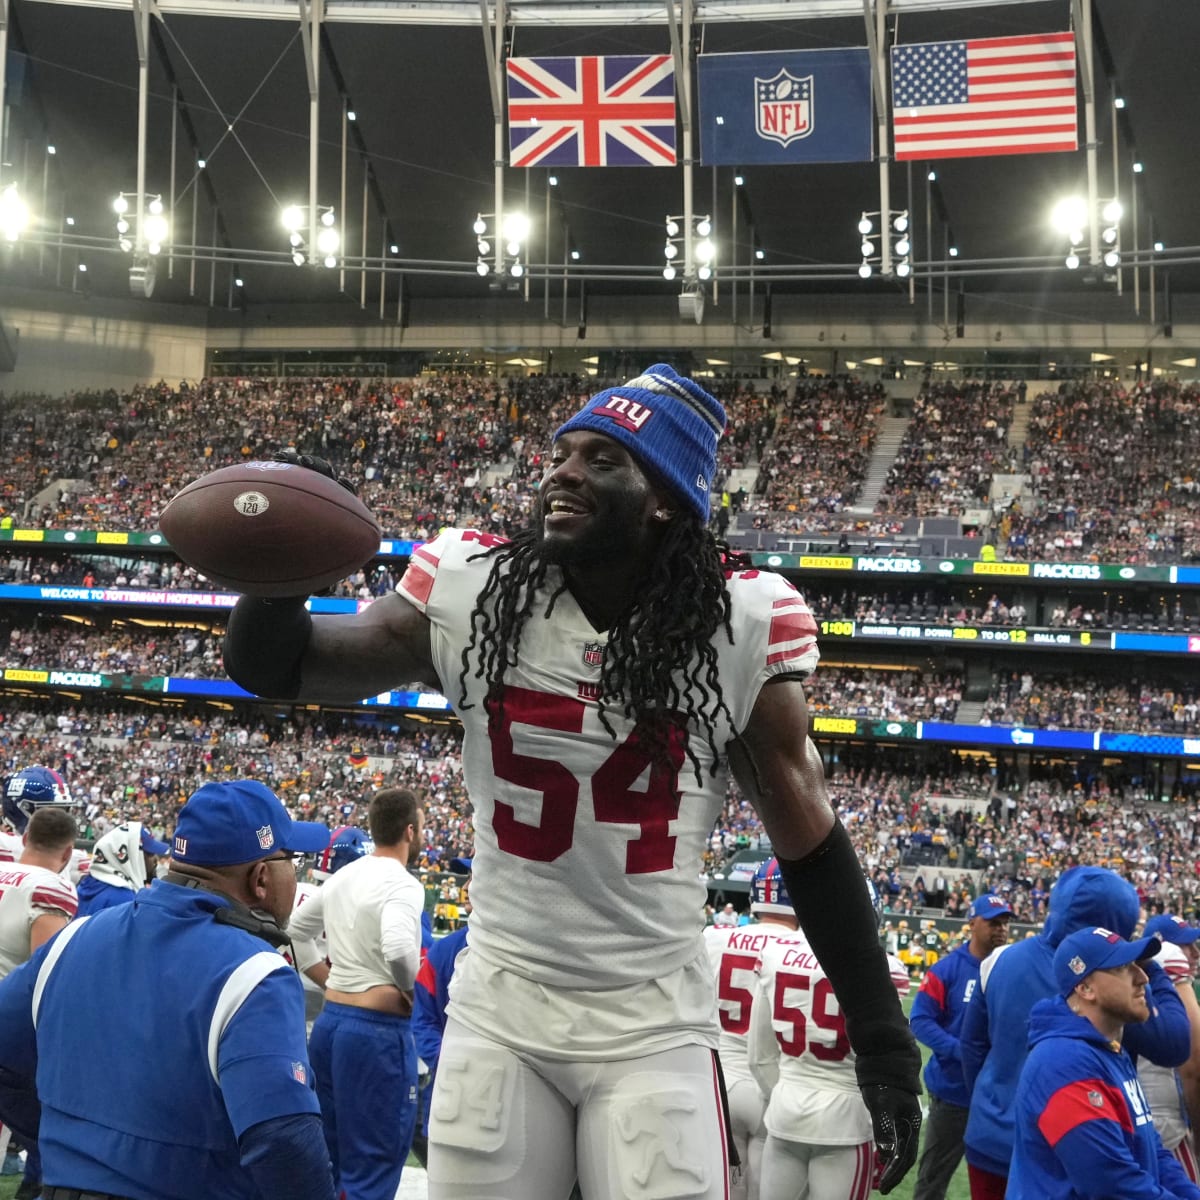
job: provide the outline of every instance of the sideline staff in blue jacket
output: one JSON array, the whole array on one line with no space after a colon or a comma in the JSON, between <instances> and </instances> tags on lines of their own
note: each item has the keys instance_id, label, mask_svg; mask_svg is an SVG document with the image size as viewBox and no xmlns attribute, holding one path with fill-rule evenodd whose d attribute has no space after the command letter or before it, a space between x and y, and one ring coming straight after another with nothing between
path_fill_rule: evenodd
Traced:
<instances>
[{"instance_id":1,"label":"sideline staff in blue jacket","mask_svg":"<svg viewBox=\"0 0 1200 1200\"><path fill-rule=\"evenodd\" d=\"M1035 1004L1030 1021L1030 1051L1017 1090L1017 1133L1007 1195L1012 1200L1200 1200L1200 1191L1161 1143L1132 1061L1120 1044L1126 1025L1144 1022L1150 1017L1145 962L1162 948L1156 937L1129 942L1107 929L1097 927L1072 933L1061 942L1053 959L1058 995Z\"/></svg>"},{"instance_id":2,"label":"sideline staff in blue jacket","mask_svg":"<svg viewBox=\"0 0 1200 1200\"><path fill-rule=\"evenodd\" d=\"M1106 867L1080 866L1063 873L1051 892L1049 913L1041 935L996 950L981 966L980 988L965 1013L961 1038L964 1078L971 1097L965 1141L972 1200L1003 1200L1015 1135L1015 1092L1028 1050L1024 1034L1031 1009L1038 1000L1059 994L1053 964L1055 951L1064 937L1083 928L1102 926L1129 938L1139 917L1139 902L1135 888ZM1147 966L1156 1015L1128 1030L1126 1043L1132 1053L1164 1066L1176 1066L1189 1057L1191 1034L1187 1015L1175 987L1157 963Z\"/></svg>"},{"instance_id":3,"label":"sideline staff in blue jacket","mask_svg":"<svg viewBox=\"0 0 1200 1200\"><path fill-rule=\"evenodd\" d=\"M913 1200L944 1200L948 1186L963 1155L963 1137L967 1123L969 1096L963 1077L959 1037L966 1009L978 988L982 960L1007 942L1011 908L1000 896L985 893L976 898L968 911L970 939L929 968L911 1008L910 1024L916 1038L933 1051L923 1077L931 1103Z\"/></svg>"},{"instance_id":4,"label":"sideline staff in blue jacket","mask_svg":"<svg viewBox=\"0 0 1200 1200\"><path fill-rule=\"evenodd\" d=\"M198 788L178 815L171 872L126 903L72 923L0 984L0 1117L17 1131L39 1137L47 1200L92 1196L144 1200L333 1200L333 1184L306 1052L303 991L297 974L274 949L288 941L282 928L291 912L296 882L292 855L321 851L329 839L324 825L293 822L274 793L256 781L243 780ZM166 1057L165 1065L152 1066L147 1053Z\"/></svg>"}]
</instances>

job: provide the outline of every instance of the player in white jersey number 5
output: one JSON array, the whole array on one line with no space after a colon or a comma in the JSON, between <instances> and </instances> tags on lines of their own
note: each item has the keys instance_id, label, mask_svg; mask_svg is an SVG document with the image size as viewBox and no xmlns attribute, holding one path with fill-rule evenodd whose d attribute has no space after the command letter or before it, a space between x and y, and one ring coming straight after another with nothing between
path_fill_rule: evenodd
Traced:
<instances>
[{"instance_id":1,"label":"player in white jersey number 5","mask_svg":"<svg viewBox=\"0 0 1200 1200\"><path fill-rule=\"evenodd\" d=\"M259 695L344 703L417 681L442 689L464 724L464 775L474 808L475 846L471 940L457 967L431 1111L428 1164L431 1200L562 1200L577 1177L587 1199L662 1196L691 1200L725 1200L729 1157L717 1078L714 990L703 945L698 865L732 772L763 818L800 919L842 1002L861 1087L887 1167L882 1190L896 1185L917 1153L919 1058L894 991L877 937L854 849L828 803L820 757L809 740L803 680L816 665L815 624L800 594L780 576L730 561L705 527L724 410L702 387L660 364L623 386L599 392L556 432L532 527L507 542L471 531L449 530L415 552L398 590L351 617L310 617L302 601L242 597L230 617L224 663L234 679Z\"/></svg>"}]
</instances>

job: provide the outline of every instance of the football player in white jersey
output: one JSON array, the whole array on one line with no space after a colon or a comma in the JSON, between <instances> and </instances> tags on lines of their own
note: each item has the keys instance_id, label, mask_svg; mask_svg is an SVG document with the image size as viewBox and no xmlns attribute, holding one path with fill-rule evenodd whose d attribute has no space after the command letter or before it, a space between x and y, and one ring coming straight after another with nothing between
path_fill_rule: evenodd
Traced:
<instances>
[{"instance_id":1,"label":"football player in white jersey","mask_svg":"<svg viewBox=\"0 0 1200 1200\"><path fill-rule=\"evenodd\" d=\"M28 960L40 946L61 930L77 913L76 889L63 875L78 833L77 824L64 805L49 803L37 807L31 816L24 814L22 851L15 862L0 864L0 979ZM41 1194L41 1161L35 1143L26 1143L24 1178L16 1194L24 1200Z\"/></svg>"},{"instance_id":2,"label":"football player in white jersey","mask_svg":"<svg viewBox=\"0 0 1200 1200\"><path fill-rule=\"evenodd\" d=\"M716 1062L715 996L700 923L705 890L696 870L733 773L760 813L799 916L843 1003L862 1090L886 1166L880 1190L892 1189L916 1157L920 1058L892 986L870 909L853 847L827 800L821 757L810 740L803 681L817 664L816 625L801 595L784 578L732 559L706 528L724 410L701 386L659 363L626 385L601 391L556 431L532 525L509 542L473 531L449 530L415 551L399 588L351 617L310 617L303 599L241 597L229 620L223 661L233 679L258 695L344 703L416 681L441 689L464 724L464 775L473 805L475 845L471 940L456 968L430 1121L430 1200L561 1200L577 1177L587 1200L664 1194L680 1200L725 1200L729 1162ZM663 925L663 913L695 912L691 928Z\"/></svg>"},{"instance_id":3,"label":"football player in white jersey","mask_svg":"<svg viewBox=\"0 0 1200 1200\"><path fill-rule=\"evenodd\" d=\"M0 864L19 860L23 851L23 835L31 815L40 807L49 805L70 809L77 807L60 772L38 765L34 765L18 770L3 780L2 813L8 831L0 832ZM85 860L87 853L80 852ZM67 865L74 859L74 852Z\"/></svg>"},{"instance_id":4,"label":"football player in white jersey","mask_svg":"<svg viewBox=\"0 0 1200 1200\"><path fill-rule=\"evenodd\" d=\"M1142 1055L1137 1062L1138 1076L1152 1111L1154 1124L1164 1146L1179 1162L1189 1179L1194 1183L1200 1181L1196 1150L1196 1120L1200 1113L1200 1010L1194 989L1200 958L1200 927L1190 925L1178 915L1164 913L1152 917L1146 922L1142 936L1158 938L1162 944L1156 958L1174 984L1187 1012L1192 1031L1192 1050L1188 1060L1175 1069L1158 1066Z\"/></svg>"},{"instance_id":5,"label":"football player in white jersey","mask_svg":"<svg viewBox=\"0 0 1200 1200\"><path fill-rule=\"evenodd\" d=\"M758 1200L762 1153L766 1132L762 1122L766 1102L750 1071L747 1055L747 1039L760 959L768 943L793 936L799 925L775 858L761 863L751 883L751 911L759 919L753 925L731 928L714 925L705 930L705 941L716 984L720 1031L718 1052L726 1085L731 1134L741 1167L740 1176L735 1176L730 1189L730 1200Z\"/></svg>"},{"instance_id":6,"label":"football player in white jersey","mask_svg":"<svg viewBox=\"0 0 1200 1200\"><path fill-rule=\"evenodd\" d=\"M799 933L775 939L762 950L747 1042L748 1067L768 1101L764 1118L766 1133L761 1169L761 1195L772 1200L868 1200L876 1175L871 1116L857 1086L854 1052L847 1037L845 1017L827 976L804 935ZM889 956L893 985L904 995L910 983L905 966ZM876 893L868 880L866 887L874 900Z\"/></svg>"}]
</instances>

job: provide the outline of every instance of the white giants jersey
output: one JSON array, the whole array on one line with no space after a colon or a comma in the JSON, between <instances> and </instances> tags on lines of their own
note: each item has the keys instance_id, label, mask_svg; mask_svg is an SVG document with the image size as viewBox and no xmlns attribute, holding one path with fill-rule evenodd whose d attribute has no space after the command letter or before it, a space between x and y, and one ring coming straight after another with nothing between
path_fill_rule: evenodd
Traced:
<instances>
[{"instance_id":1,"label":"white giants jersey","mask_svg":"<svg viewBox=\"0 0 1200 1200\"><path fill-rule=\"evenodd\" d=\"M306 991L315 990L319 992L323 990L303 972L328 958L327 940L323 930L310 939L294 939L293 944L296 957L295 965L301 973L301 979ZM293 906L293 914L318 892L319 888L317 884L298 881ZM281 953L288 957L286 949L281 949Z\"/></svg>"},{"instance_id":2,"label":"white giants jersey","mask_svg":"<svg viewBox=\"0 0 1200 1200\"><path fill-rule=\"evenodd\" d=\"M30 958L30 933L33 923L43 914L56 914L71 919L76 915L78 901L74 886L60 874L35 865L5 864L0 867L0 979Z\"/></svg>"},{"instance_id":3,"label":"white giants jersey","mask_svg":"<svg viewBox=\"0 0 1200 1200\"><path fill-rule=\"evenodd\" d=\"M18 862L24 850L23 836L6 830L0 833L0 865Z\"/></svg>"},{"instance_id":4,"label":"white giants jersey","mask_svg":"<svg viewBox=\"0 0 1200 1200\"><path fill-rule=\"evenodd\" d=\"M748 1064L764 1095L771 1097L763 1120L769 1133L785 1140L821 1145L854 1145L873 1137L871 1119L859 1092L855 1072L855 1057L846 1034L845 1019L832 988L803 934L798 932L789 939L779 939L763 950L748 1039Z\"/></svg>"},{"instance_id":5,"label":"white giants jersey","mask_svg":"<svg viewBox=\"0 0 1200 1200\"><path fill-rule=\"evenodd\" d=\"M769 943L795 938L796 934L784 924L768 923L731 928L709 927L705 929L705 942L710 967L716 983L719 1030L718 1050L726 1083L751 1078L747 1054L748 1036L761 956Z\"/></svg>"},{"instance_id":6,"label":"white giants jersey","mask_svg":"<svg viewBox=\"0 0 1200 1200\"><path fill-rule=\"evenodd\" d=\"M70 859L60 873L73 885L77 885L84 874L88 873L91 861L89 852L73 847ZM24 851L24 843L22 835L5 831L0 833L0 869L4 864L17 863Z\"/></svg>"},{"instance_id":7,"label":"white giants jersey","mask_svg":"<svg viewBox=\"0 0 1200 1200\"><path fill-rule=\"evenodd\" d=\"M470 950L466 956L539 986L598 991L634 987L686 969L694 971L707 995L707 1026L711 1035L712 987L703 950L701 913L707 893L699 875L702 852L725 796L728 771L724 748L736 731L745 728L763 683L775 675L807 676L816 665L815 623L802 597L784 578L769 572L743 571L728 579L733 643L723 631L716 636L717 671L728 714L714 712L715 743L721 756L716 771L704 728L686 729L687 746L702 767L698 778L681 739L673 748L674 769L653 767L630 722L611 707L605 712L616 736L609 735L600 718L598 692L608 633L593 628L569 591L557 596L550 619L545 619L546 602L561 586L561 572L552 567L520 639L518 662L507 669L503 709L492 731L482 704L486 689L473 657L461 694L462 656L471 634L471 614L495 559L477 557L499 540L473 531L449 530L415 551L398 590L431 621L431 641L436 671L464 726L464 775L474 810L475 843Z\"/></svg>"},{"instance_id":8,"label":"white giants jersey","mask_svg":"<svg viewBox=\"0 0 1200 1200\"><path fill-rule=\"evenodd\" d=\"M1189 1133L1189 1122L1177 1070L1156 1065L1143 1056L1137 1061L1137 1075L1150 1106L1155 1127L1165 1147L1173 1152ZM1155 957L1176 987L1191 987L1194 981L1191 966L1186 954L1178 945L1164 941L1160 951Z\"/></svg>"}]
</instances>

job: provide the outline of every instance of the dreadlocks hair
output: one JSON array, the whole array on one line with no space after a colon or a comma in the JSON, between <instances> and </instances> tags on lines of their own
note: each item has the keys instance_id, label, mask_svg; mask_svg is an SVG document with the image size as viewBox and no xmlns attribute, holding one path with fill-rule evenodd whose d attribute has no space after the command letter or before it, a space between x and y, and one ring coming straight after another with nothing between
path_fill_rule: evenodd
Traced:
<instances>
[{"instance_id":1,"label":"dreadlocks hair","mask_svg":"<svg viewBox=\"0 0 1200 1200\"><path fill-rule=\"evenodd\" d=\"M656 766L679 770L686 752L700 782L703 768L683 732L693 721L704 729L713 760L710 772L715 775L721 752L716 743L715 718L722 713L732 721L720 684L715 636L723 626L732 643L731 606L725 583L725 571L750 566L749 558L732 551L695 520L678 520L668 525L636 601L614 622L601 668L599 716L609 735L617 738L607 711L614 708L635 724L635 735ZM535 531L526 528L504 544L486 549L473 557L494 560L471 616L471 636L463 652L459 679L462 707L467 707L466 681L473 668L487 686L484 702L493 730L502 716L505 672L518 661L521 637L549 568ZM543 617L548 620L566 587L565 581L549 598Z\"/></svg>"}]
</instances>

